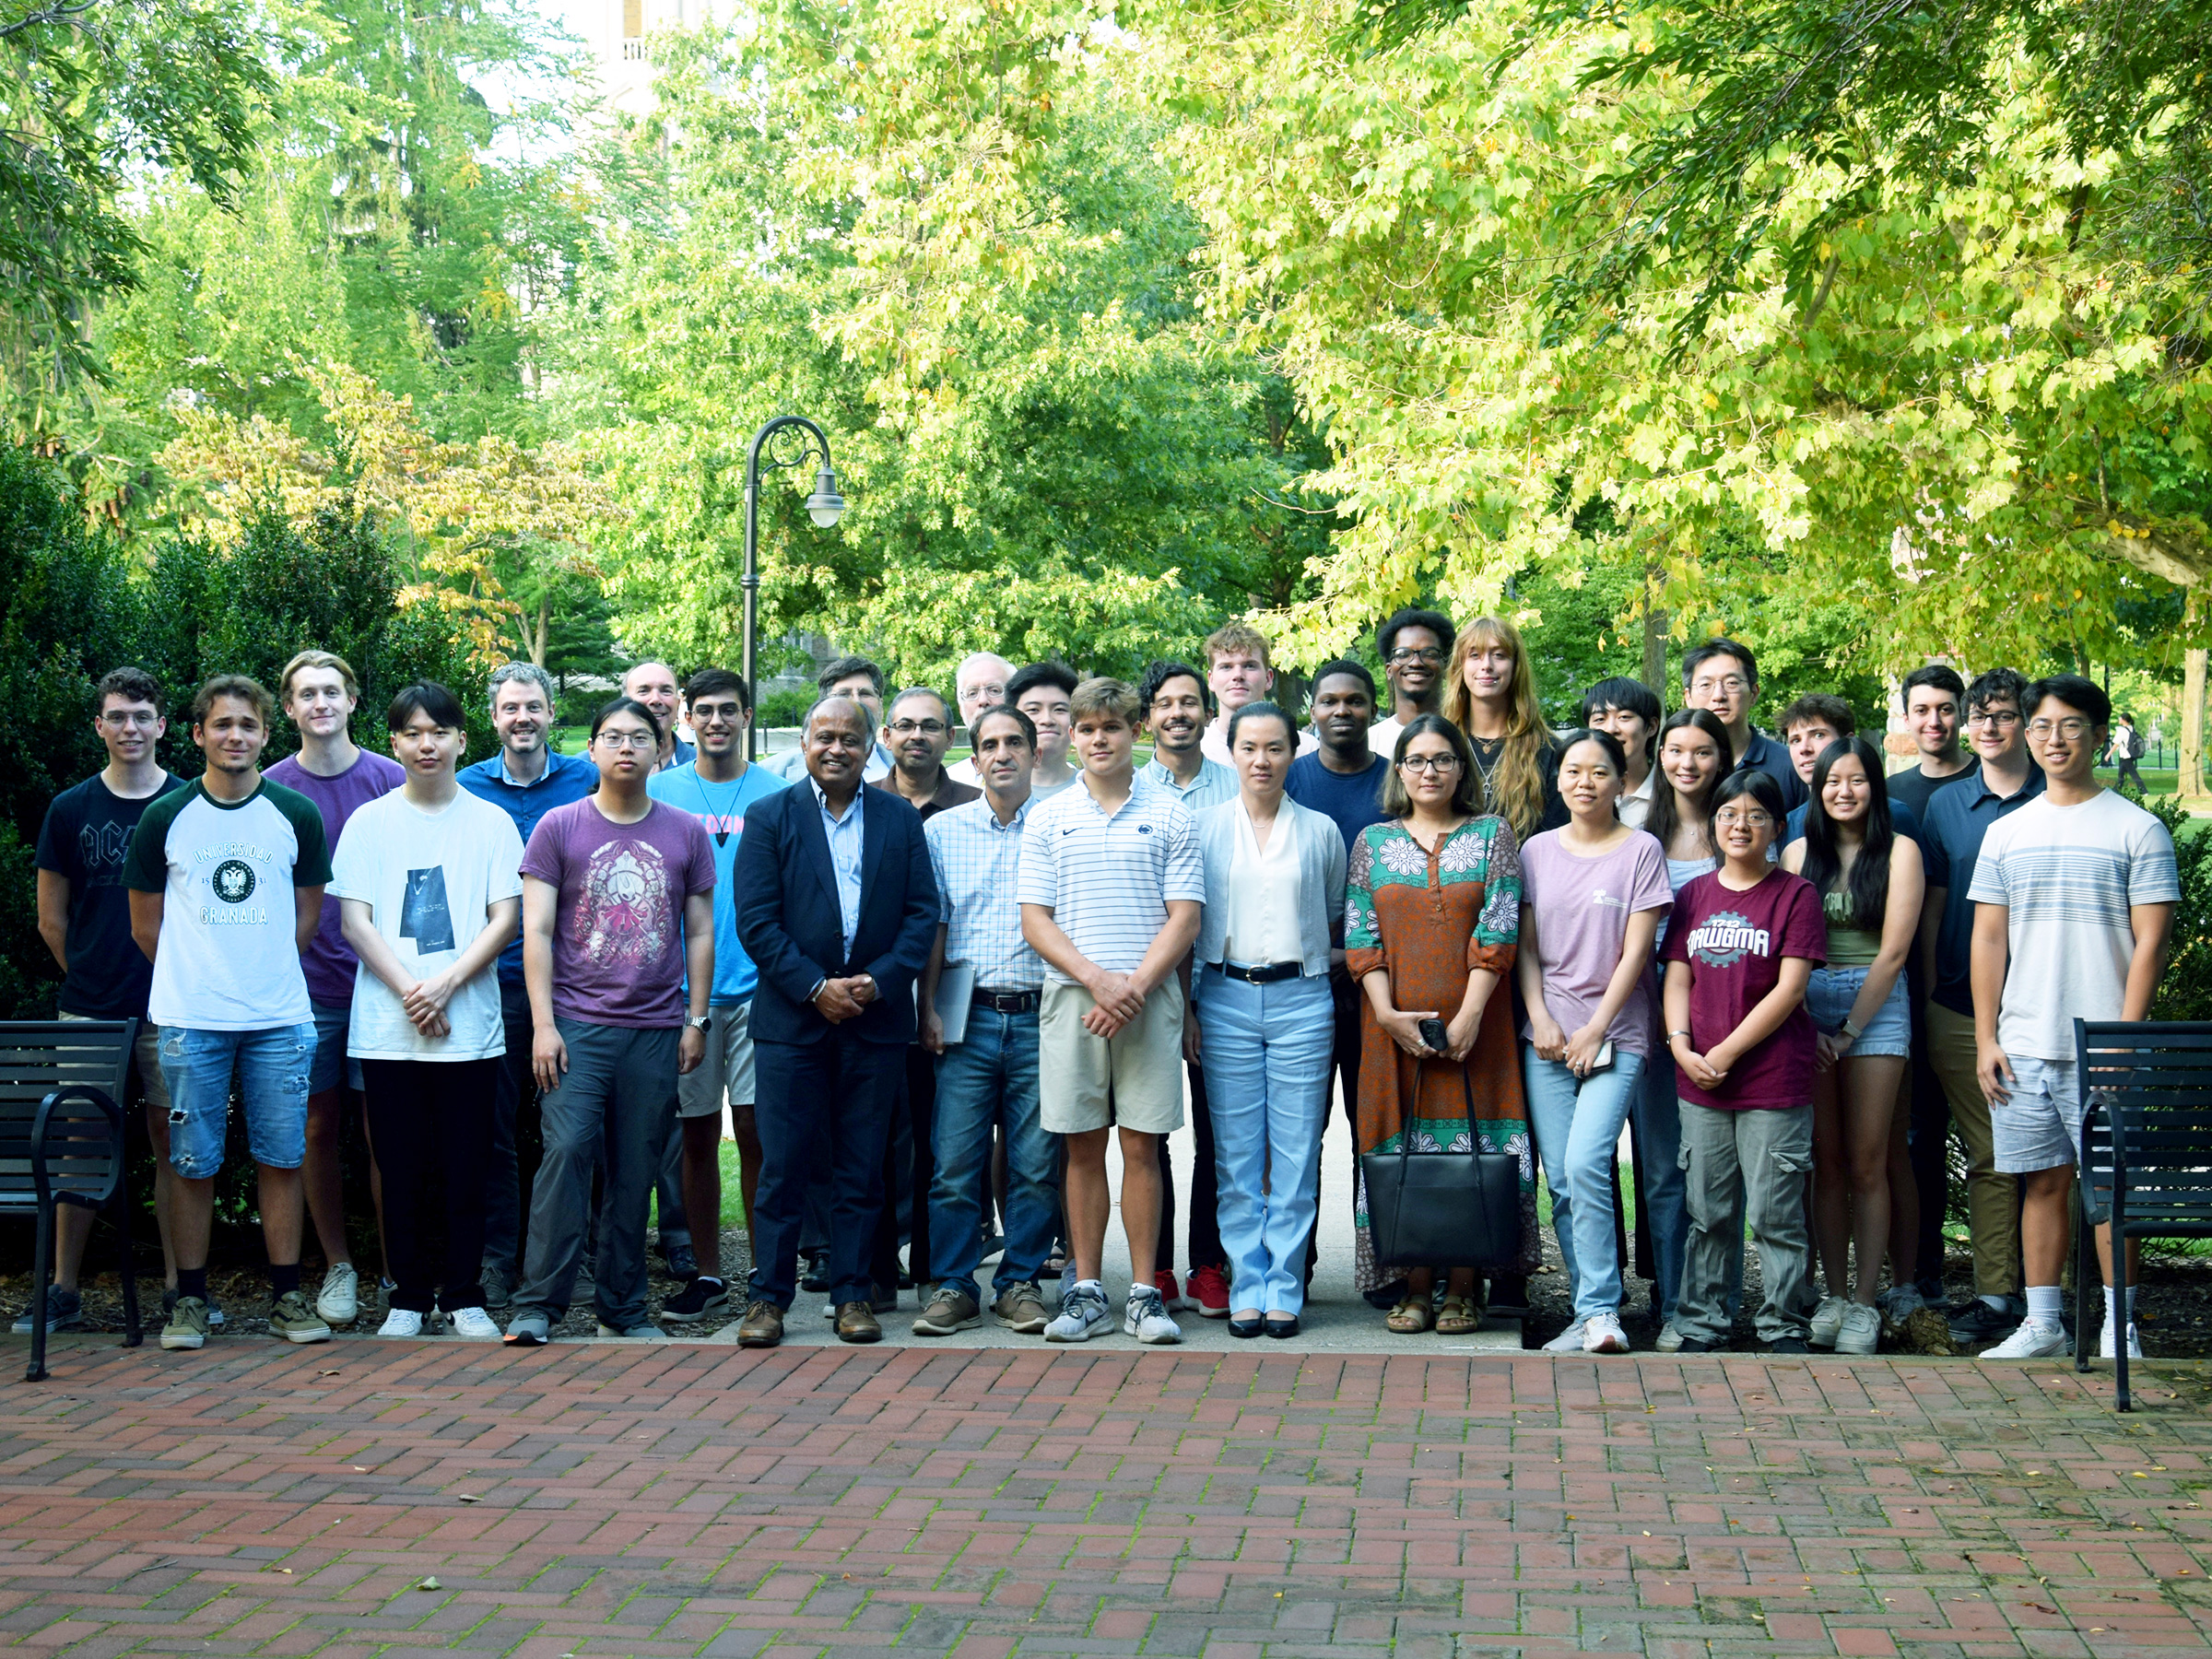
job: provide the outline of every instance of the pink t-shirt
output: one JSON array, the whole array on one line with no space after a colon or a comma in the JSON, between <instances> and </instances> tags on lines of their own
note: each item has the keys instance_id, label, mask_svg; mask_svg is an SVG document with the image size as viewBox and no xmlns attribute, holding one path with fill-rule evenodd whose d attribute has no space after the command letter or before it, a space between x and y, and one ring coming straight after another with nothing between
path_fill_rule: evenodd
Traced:
<instances>
[{"instance_id":1,"label":"pink t-shirt","mask_svg":"<svg viewBox=\"0 0 2212 1659\"><path fill-rule=\"evenodd\" d=\"M1678 893L1662 960L1688 963L1693 972L1689 1021L1691 1048L1703 1054L1724 1040L1777 984L1783 958L1806 958L1817 967L1825 959L1826 928L1819 894L1805 878L1776 867L1751 888L1738 891L1724 886L1717 871L1694 879ZM1715 1109L1788 1109L1811 1103L1818 1033L1802 1000L1776 1030L1735 1063L1718 1089L1701 1090L1677 1067L1677 1091L1686 1100Z\"/></svg>"},{"instance_id":2,"label":"pink t-shirt","mask_svg":"<svg viewBox=\"0 0 2212 1659\"><path fill-rule=\"evenodd\" d=\"M1536 947L1546 1008L1567 1033L1577 1031L1599 1006L1621 959L1630 916L1646 911L1666 912L1674 903L1663 848L1655 838L1638 830L1615 848L1595 856L1579 856L1562 842L1563 830L1554 830L1531 837L1522 847L1523 906L1535 911ZM1606 1030L1606 1036L1623 1052L1647 1055L1655 1021L1653 978L1646 971ZM1534 1040L1529 1022L1523 1020L1523 1038Z\"/></svg>"},{"instance_id":3,"label":"pink t-shirt","mask_svg":"<svg viewBox=\"0 0 2212 1659\"><path fill-rule=\"evenodd\" d=\"M646 817L634 824L613 823L589 798L547 811L530 836L521 866L523 876L546 881L559 889L553 941L553 1005L557 1016L604 1025L637 1028L673 1028L684 1022L684 904L688 896L712 890L716 879L712 841L696 816L655 800Z\"/></svg>"},{"instance_id":4,"label":"pink t-shirt","mask_svg":"<svg viewBox=\"0 0 2212 1659\"><path fill-rule=\"evenodd\" d=\"M316 805L323 818L327 845L335 856L352 812L404 784L406 771L391 758L362 749L347 771L328 778L308 771L293 755L267 768L266 779L307 796ZM335 899L325 900L316 935L301 956L301 967L312 1002L350 1008L359 959L342 935L342 907Z\"/></svg>"}]
</instances>

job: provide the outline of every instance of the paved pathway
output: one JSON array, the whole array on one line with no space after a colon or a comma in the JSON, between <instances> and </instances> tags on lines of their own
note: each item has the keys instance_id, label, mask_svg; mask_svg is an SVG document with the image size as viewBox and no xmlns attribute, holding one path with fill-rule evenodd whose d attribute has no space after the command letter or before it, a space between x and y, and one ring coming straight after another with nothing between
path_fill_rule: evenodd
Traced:
<instances>
[{"instance_id":1,"label":"paved pathway","mask_svg":"<svg viewBox=\"0 0 2212 1659\"><path fill-rule=\"evenodd\" d=\"M1484 1653L2052 1655L2201 1653L2212 1632L2211 1378L2193 1366L2146 1368L2147 1411L2115 1420L2106 1375L1955 1361L1488 1358L953 1349L738 1351L718 1347L570 1346L522 1353L449 1343L285 1347L237 1339L194 1357L59 1342L55 1381L0 1395L0 1644L23 1653L693 1655L794 1659L841 1653L978 1659L1458 1657Z\"/></svg>"}]
</instances>

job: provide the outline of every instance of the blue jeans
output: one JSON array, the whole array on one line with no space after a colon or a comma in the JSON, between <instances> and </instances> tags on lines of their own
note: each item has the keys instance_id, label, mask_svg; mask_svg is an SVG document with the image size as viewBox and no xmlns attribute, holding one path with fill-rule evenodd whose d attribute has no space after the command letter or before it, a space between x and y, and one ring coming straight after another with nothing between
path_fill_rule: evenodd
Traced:
<instances>
[{"instance_id":1,"label":"blue jeans","mask_svg":"<svg viewBox=\"0 0 2212 1659\"><path fill-rule=\"evenodd\" d=\"M237 1075L252 1153L258 1165L294 1171L303 1163L309 1082L317 1042L316 1025L312 1021L244 1031L208 1030L171 1026L161 1029L159 1064L170 1095L170 1161L177 1175L189 1180L211 1180L222 1168L232 1077Z\"/></svg>"},{"instance_id":2,"label":"blue jeans","mask_svg":"<svg viewBox=\"0 0 2212 1659\"><path fill-rule=\"evenodd\" d=\"M1230 1266L1231 1308L1298 1313L1304 1303L1304 1247L1315 1221L1319 1141L1327 1102L1335 1034L1332 994L1327 976L1308 976L1255 986L1207 969L1194 974L1194 994L1213 1124L1221 1242Z\"/></svg>"},{"instance_id":3,"label":"blue jeans","mask_svg":"<svg viewBox=\"0 0 2212 1659\"><path fill-rule=\"evenodd\" d=\"M1680 1124L1676 1066L1670 1053L1656 1047L1643 1068L1630 1110L1656 1272L1653 1289L1662 1321L1673 1318L1680 1290L1688 1229L1685 1177L1680 1166Z\"/></svg>"},{"instance_id":4,"label":"blue jeans","mask_svg":"<svg viewBox=\"0 0 2212 1659\"><path fill-rule=\"evenodd\" d=\"M1618 1314L1622 1288L1615 1235L1613 1178L1621 1130L1631 1110L1644 1057L1617 1048L1614 1065L1579 1080L1565 1062L1544 1060L1530 1044L1523 1052L1526 1104L1551 1201L1552 1221L1571 1279L1577 1320L1599 1313Z\"/></svg>"},{"instance_id":5,"label":"blue jeans","mask_svg":"<svg viewBox=\"0 0 2212 1659\"><path fill-rule=\"evenodd\" d=\"M971 1010L964 1041L948 1046L937 1060L932 1141L934 1170L927 1199L927 1231L932 1249L928 1277L963 1289L973 1285L981 1251L982 1206L995 1123L1004 1123L1006 1151L1005 1251L994 1273L993 1290L1001 1294L1018 1283L1036 1280L1059 1225L1058 1138L1042 1130L1039 1113L1039 1013L1006 1013L978 1005Z\"/></svg>"}]
</instances>

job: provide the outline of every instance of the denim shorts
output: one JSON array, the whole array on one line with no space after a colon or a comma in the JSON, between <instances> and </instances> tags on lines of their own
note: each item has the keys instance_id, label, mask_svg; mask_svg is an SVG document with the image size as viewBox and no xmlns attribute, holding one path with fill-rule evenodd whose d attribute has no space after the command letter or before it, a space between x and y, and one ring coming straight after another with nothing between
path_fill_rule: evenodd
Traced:
<instances>
[{"instance_id":1,"label":"denim shorts","mask_svg":"<svg viewBox=\"0 0 2212 1659\"><path fill-rule=\"evenodd\" d=\"M2006 1100L1991 1102L1990 1110L1994 1168L1999 1173L2011 1175L2071 1165L2077 1162L2084 1114L2077 1064L2018 1055L2006 1056L2015 1079Z\"/></svg>"},{"instance_id":2,"label":"denim shorts","mask_svg":"<svg viewBox=\"0 0 2212 1659\"><path fill-rule=\"evenodd\" d=\"M211 1179L222 1168L230 1095L234 1075L242 1104L252 1154L257 1163L278 1169L298 1169L303 1161L310 1074L318 1039L314 1022L241 1032L163 1027L160 1038L160 1066L170 1091L170 1162L180 1177L194 1180Z\"/></svg>"},{"instance_id":3,"label":"denim shorts","mask_svg":"<svg viewBox=\"0 0 2212 1659\"><path fill-rule=\"evenodd\" d=\"M1900 972L1888 994L1848 1052L1848 1057L1906 1056L1911 1053L1911 1011L1905 974ZM1865 966L1836 969L1817 968L1812 971L1806 995L1806 1006L1819 1030L1834 1035L1848 1018L1870 971Z\"/></svg>"},{"instance_id":4,"label":"denim shorts","mask_svg":"<svg viewBox=\"0 0 2212 1659\"><path fill-rule=\"evenodd\" d=\"M312 1003L316 1037L316 1048L309 1083L310 1094L320 1094L339 1088L342 1077L345 1087L360 1093L365 1088L361 1062L347 1053L350 1024L350 1003L335 1004Z\"/></svg>"}]
</instances>

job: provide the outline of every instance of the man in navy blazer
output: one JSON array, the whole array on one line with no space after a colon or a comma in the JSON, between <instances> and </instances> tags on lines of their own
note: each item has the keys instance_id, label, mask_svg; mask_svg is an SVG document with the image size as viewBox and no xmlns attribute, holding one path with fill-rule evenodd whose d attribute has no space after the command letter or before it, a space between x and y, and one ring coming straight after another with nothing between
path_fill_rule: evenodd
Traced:
<instances>
[{"instance_id":1,"label":"man in navy blazer","mask_svg":"<svg viewBox=\"0 0 2212 1659\"><path fill-rule=\"evenodd\" d=\"M893 793L863 788L863 771L876 737L867 710L850 698L826 696L808 712L803 736L806 778L748 809L735 865L735 931L759 972L751 1012L761 1159L753 1228L757 1254L738 1341L746 1347L775 1347L794 1295L800 1227L809 1182L820 1178L830 1190L831 1288L838 1336L852 1343L880 1339L869 1284L870 1248L885 1194L885 1150L894 1100L915 1028L913 985L925 965L939 921L939 900L919 814Z\"/></svg>"}]
</instances>

